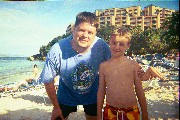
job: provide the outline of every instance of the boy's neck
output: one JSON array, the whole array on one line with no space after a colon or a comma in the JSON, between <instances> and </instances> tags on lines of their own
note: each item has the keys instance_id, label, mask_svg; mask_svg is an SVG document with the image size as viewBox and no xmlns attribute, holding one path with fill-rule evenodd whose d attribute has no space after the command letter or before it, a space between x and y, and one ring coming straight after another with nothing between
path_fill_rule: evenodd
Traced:
<instances>
[{"instance_id":1,"label":"boy's neck","mask_svg":"<svg viewBox=\"0 0 180 120\"><path fill-rule=\"evenodd\" d=\"M116 60L122 60L127 57L123 55L120 56L112 56L111 59Z\"/></svg>"}]
</instances>

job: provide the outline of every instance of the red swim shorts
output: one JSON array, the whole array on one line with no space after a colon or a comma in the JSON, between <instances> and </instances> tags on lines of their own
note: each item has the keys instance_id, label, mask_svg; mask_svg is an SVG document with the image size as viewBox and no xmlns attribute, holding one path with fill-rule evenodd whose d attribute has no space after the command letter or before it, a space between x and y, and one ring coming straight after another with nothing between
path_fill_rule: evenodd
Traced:
<instances>
[{"instance_id":1,"label":"red swim shorts","mask_svg":"<svg viewBox=\"0 0 180 120\"><path fill-rule=\"evenodd\" d=\"M125 108L116 108L112 106L106 104L106 106L104 108L103 116L103 120L140 120L140 112L138 106L136 106Z\"/></svg>"}]
</instances>

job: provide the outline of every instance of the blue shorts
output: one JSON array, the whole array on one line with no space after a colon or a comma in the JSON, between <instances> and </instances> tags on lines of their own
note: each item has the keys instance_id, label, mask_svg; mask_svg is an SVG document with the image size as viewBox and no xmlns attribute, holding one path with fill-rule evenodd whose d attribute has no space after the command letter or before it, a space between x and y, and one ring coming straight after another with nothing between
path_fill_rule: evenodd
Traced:
<instances>
[{"instance_id":1,"label":"blue shorts","mask_svg":"<svg viewBox=\"0 0 180 120\"><path fill-rule=\"evenodd\" d=\"M97 103L95 103L93 104L83 105L84 111L87 115L92 116L97 116ZM59 104L62 111L63 117L65 118L72 112L77 112L77 106L70 106L62 104Z\"/></svg>"}]
</instances>

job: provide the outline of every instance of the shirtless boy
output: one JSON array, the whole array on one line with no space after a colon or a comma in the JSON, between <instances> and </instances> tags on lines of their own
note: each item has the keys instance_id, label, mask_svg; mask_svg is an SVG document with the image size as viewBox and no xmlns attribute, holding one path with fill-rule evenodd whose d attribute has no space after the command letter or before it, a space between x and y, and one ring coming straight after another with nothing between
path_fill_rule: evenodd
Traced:
<instances>
[{"instance_id":1,"label":"shirtless boy","mask_svg":"<svg viewBox=\"0 0 180 120\"><path fill-rule=\"evenodd\" d=\"M128 59L124 54L125 50L127 50L130 46L131 35L130 34L127 30L123 31L124 30L119 30L118 33L112 34L109 43L112 57L107 61L103 62L100 66L99 71L99 78L100 76L97 102L98 103L97 114L98 120L102 120L102 110L104 101L105 93L106 95L106 105L104 109L103 116L103 120L140 120L140 111L138 107L138 101L139 103L141 108L142 114L142 120L148 120L148 116L146 100L141 81L141 79L148 79L150 74L146 72L144 76L140 79L138 76L137 72L139 68L139 67L138 63L133 60Z\"/></svg>"}]
</instances>

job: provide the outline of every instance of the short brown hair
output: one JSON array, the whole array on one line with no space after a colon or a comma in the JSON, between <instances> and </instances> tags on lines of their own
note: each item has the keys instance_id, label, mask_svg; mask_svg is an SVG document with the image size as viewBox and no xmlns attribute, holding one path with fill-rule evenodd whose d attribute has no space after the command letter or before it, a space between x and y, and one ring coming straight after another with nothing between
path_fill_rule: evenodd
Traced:
<instances>
[{"instance_id":1,"label":"short brown hair","mask_svg":"<svg viewBox=\"0 0 180 120\"><path fill-rule=\"evenodd\" d=\"M96 15L94 13L88 12L84 11L86 12L82 12L80 13L76 16L75 27L81 23L86 22L90 23L92 26L96 27L97 30L99 23L98 25L98 20Z\"/></svg>"},{"instance_id":2,"label":"short brown hair","mask_svg":"<svg viewBox=\"0 0 180 120\"><path fill-rule=\"evenodd\" d=\"M111 35L111 37L114 36L122 36L128 39L128 44L130 44L132 36L129 30L130 29L124 28L118 28L116 29L115 29Z\"/></svg>"}]
</instances>

